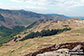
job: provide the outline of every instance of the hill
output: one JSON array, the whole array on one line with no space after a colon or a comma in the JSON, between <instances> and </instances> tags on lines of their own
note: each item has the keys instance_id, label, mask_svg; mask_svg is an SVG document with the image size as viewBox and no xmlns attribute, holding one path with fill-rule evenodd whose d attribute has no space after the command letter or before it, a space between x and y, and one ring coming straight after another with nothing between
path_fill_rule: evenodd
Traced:
<instances>
[{"instance_id":1,"label":"hill","mask_svg":"<svg viewBox=\"0 0 84 56\"><path fill-rule=\"evenodd\" d=\"M84 34L84 30L83 32L84 28L84 25L83 27L84 23L84 20L78 19L67 19L69 20L64 20L56 22L53 21L52 22L53 24L50 25L50 24L49 25L49 28L52 29L56 29L62 27L60 28L65 27L67 26L65 25L67 25L73 29L71 30L66 32L66 31L62 33L50 36L38 37L31 39L27 39L23 41L19 41L12 45L8 46L4 46L0 47L0 55L3 56L10 56L8 55L13 56L23 56L30 53L34 52L38 50L46 47L51 45L56 44L56 45L66 43L77 42L81 41L80 42L84 41L84 36L83 38ZM35 27L33 28L33 27L29 30L26 29L25 31L21 32L22 36L25 37L25 35L28 35L28 32L31 30L36 31L38 30L34 30L34 29L38 28L39 30L40 28L39 32L41 29L41 28L45 28L40 26L39 28L37 27L40 25L44 25L45 26L47 22L48 23L50 23L51 22L50 20L50 22L48 21L44 23L40 23L40 24L36 26L36 28ZM59 25L56 24L60 23L59 24ZM53 26L54 27L50 27L51 26ZM23 33L26 32L25 34ZM52 25L54 25L56 26L54 26ZM66 26L63 26L64 25ZM4 51L5 50L7 51Z\"/></svg>"},{"instance_id":2,"label":"hill","mask_svg":"<svg viewBox=\"0 0 84 56\"><path fill-rule=\"evenodd\" d=\"M77 18L84 19L84 17L80 16L71 16L71 18Z\"/></svg>"},{"instance_id":3,"label":"hill","mask_svg":"<svg viewBox=\"0 0 84 56\"><path fill-rule=\"evenodd\" d=\"M68 18L68 17L61 15L56 14L52 15L45 14L41 14L29 11L21 10L12 10L4 9L0 9L0 25L2 25L8 28L11 28L15 26L27 26L36 21L42 19L54 19L59 20ZM10 25L10 23L11 23L11 24Z\"/></svg>"},{"instance_id":4,"label":"hill","mask_svg":"<svg viewBox=\"0 0 84 56\"><path fill-rule=\"evenodd\" d=\"M61 30L65 28L71 28L72 30L76 28L83 27L84 23L84 20L78 19L68 19L57 21L58 20L47 19L44 19L37 21L28 26L24 31L20 33L20 36L23 38L29 34L33 32L34 32L38 33L44 31L42 30L47 30L47 31L52 30L61 29ZM13 37L17 38L15 37L19 36L19 34ZM48 30L48 29L49 29L50 30Z\"/></svg>"},{"instance_id":5,"label":"hill","mask_svg":"<svg viewBox=\"0 0 84 56\"><path fill-rule=\"evenodd\" d=\"M27 28L29 33L29 29L31 31L37 32L35 31L40 31L44 29L62 29L66 27L69 27L73 29L78 27L83 26L84 22L84 20L78 19L77 19L71 18L73 19L68 19L57 21L59 20L54 20L50 19L40 20L33 23L27 27L26 31L27 33Z\"/></svg>"},{"instance_id":6,"label":"hill","mask_svg":"<svg viewBox=\"0 0 84 56\"><path fill-rule=\"evenodd\" d=\"M53 20L60 20L67 19L69 18L63 15L53 14L41 14L29 11L21 10L12 10L4 9L0 9L0 36L1 34L0 38L1 42L0 40L0 44L6 42L7 42L12 39L14 38L10 36L13 35L13 36L18 33L22 31L22 30L26 28L24 27L27 27L26 29L30 28L29 27L32 28L33 24L39 20L40 23L42 20L44 21L52 19ZM3 27L3 31L2 29ZM37 24L38 24L38 23L37 22Z\"/></svg>"}]
</instances>

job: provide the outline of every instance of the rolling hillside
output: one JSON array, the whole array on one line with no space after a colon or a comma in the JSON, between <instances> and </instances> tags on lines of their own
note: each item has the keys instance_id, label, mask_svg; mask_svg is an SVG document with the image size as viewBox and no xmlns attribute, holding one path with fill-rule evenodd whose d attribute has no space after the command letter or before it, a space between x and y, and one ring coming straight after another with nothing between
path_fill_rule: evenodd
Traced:
<instances>
[{"instance_id":1,"label":"rolling hillside","mask_svg":"<svg viewBox=\"0 0 84 56\"><path fill-rule=\"evenodd\" d=\"M84 36L83 38L84 34L84 25L83 27L84 23L84 20L76 19L68 19L70 20L64 20L56 22L54 21L53 20L51 25L49 24L48 25L50 26L47 26L51 29L66 27L71 27L72 29L73 30L63 32L63 33L58 34L50 36L39 37L31 39L28 39L24 41L19 41L12 45L8 46L4 46L0 47L0 55L3 56L23 56L30 53L34 52L47 46L49 46L54 44L58 45L57 44L65 43L76 42L82 41L80 42L84 41ZM35 24L34 27L31 27L33 28L29 30L38 31L33 29L37 29L39 25L44 25L45 27L47 22L48 23L50 23L51 21L50 22L48 21L44 23L41 23L35 27ZM21 33L25 38L25 34L26 35L29 34L26 32L29 32L30 31L26 29L25 31L21 32ZM40 26L39 28L39 32L42 28L45 28ZM25 32L27 33L26 34L23 33ZM59 25L56 24L60 23L59 24ZM66 26L67 24L69 26ZM49 27L52 26L54 27ZM64 24L65 26L63 26ZM54 25L56 26L53 26ZM5 50L7 51L4 51Z\"/></svg>"},{"instance_id":2,"label":"rolling hillside","mask_svg":"<svg viewBox=\"0 0 84 56\"><path fill-rule=\"evenodd\" d=\"M51 14L41 14L29 11L21 10L10 10L4 9L0 9L0 25L2 25L8 28L11 28L15 26L27 26L32 23L38 20L43 19L54 19L57 20L66 19L69 18L63 15L53 14L55 15Z\"/></svg>"},{"instance_id":3,"label":"rolling hillside","mask_svg":"<svg viewBox=\"0 0 84 56\"><path fill-rule=\"evenodd\" d=\"M23 31L25 32L26 31L27 32L32 31L37 32L35 31L40 31L44 29L62 29L66 27L68 27L73 28L71 29L77 28L82 26L82 28L84 24L84 20L78 19L73 19L75 18L71 19L61 20L59 21L50 19L40 20L33 23L29 26L26 28L27 29ZM27 31L27 30L28 30L29 31Z\"/></svg>"},{"instance_id":4,"label":"rolling hillside","mask_svg":"<svg viewBox=\"0 0 84 56\"><path fill-rule=\"evenodd\" d=\"M69 18L63 15L54 14L56 15L41 14L29 11L21 10L12 10L4 9L0 9L0 41L1 39L0 44L6 42L7 42L13 38L13 37L10 36L13 35L14 35L19 32L23 30L25 26L26 27L30 28L28 27L33 28L29 25L33 25L36 21L40 20L44 20L51 19L57 20L60 19L58 20L67 19ZM2 29L3 29L3 30L2 31Z\"/></svg>"},{"instance_id":5,"label":"rolling hillside","mask_svg":"<svg viewBox=\"0 0 84 56\"><path fill-rule=\"evenodd\" d=\"M75 42L84 41L84 37L83 39L84 33L84 20L80 19L78 19L72 18L72 19L67 17L63 15L53 14L41 14L27 11L21 10L6 10L0 9L0 44L5 43L3 42L8 42L9 45L5 45L0 47L0 56L23 56L30 53L34 52L45 47L55 44L58 45L56 44L66 43ZM52 30L59 29L63 29L66 28L71 28L71 30L69 31L64 31L58 34L56 34L48 36L40 36L32 38L26 39L22 41L19 41L22 39L26 37L28 37L29 34L33 32L41 32L43 30L49 30L47 29ZM25 26L26 26L26 28L22 27ZM18 37L19 36L21 37ZM4 51L5 50L7 51Z\"/></svg>"},{"instance_id":6,"label":"rolling hillside","mask_svg":"<svg viewBox=\"0 0 84 56\"><path fill-rule=\"evenodd\" d=\"M32 32L41 32L42 30L46 30L50 29L50 30L54 29L58 29L71 28L72 30L78 28L83 27L84 23L84 20L78 19L72 19L60 20L60 21L49 19L44 19L46 20L42 19L44 20L40 20L33 23L27 27L24 31L20 33L21 37L23 38ZM15 36L14 37L20 36L19 35L19 34Z\"/></svg>"}]
</instances>

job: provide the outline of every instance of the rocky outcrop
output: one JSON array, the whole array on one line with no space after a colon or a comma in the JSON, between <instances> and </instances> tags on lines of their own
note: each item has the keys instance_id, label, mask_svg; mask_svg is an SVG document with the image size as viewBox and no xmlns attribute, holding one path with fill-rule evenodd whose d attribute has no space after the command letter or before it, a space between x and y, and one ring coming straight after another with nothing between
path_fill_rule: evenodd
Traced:
<instances>
[{"instance_id":1,"label":"rocky outcrop","mask_svg":"<svg viewBox=\"0 0 84 56\"><path fill-rule=\"evenodd\" d=\"M36 55L37 56L69 56L71 55L65 52L69 50L68 49L64 50L66 49L60 49L62 50L58 51L46 52L45 53Z\"/></svg>"},{"instance_id":2,"label":"rocky outcrop","mask_svg":"<svg viewBox=\"0 0 84 56\"><path fill-rule=\"evenodd\" d=\"M53 45L42 49L33 53L25 55L26 56L69 56L71 55L67 52L72 51L80 51L81 49L84 50L84 42L75 42L73 43L67 43L56 45L55 44Z\"/></svg>"}]
</instances>

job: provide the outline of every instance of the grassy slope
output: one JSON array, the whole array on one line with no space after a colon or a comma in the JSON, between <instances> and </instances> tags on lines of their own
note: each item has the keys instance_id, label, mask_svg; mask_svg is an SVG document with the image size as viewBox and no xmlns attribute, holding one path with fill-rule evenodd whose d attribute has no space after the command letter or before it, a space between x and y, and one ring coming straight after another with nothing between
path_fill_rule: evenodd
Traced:
<instances>
[{"instance_id":1,"label":"grassy slope","mask_svg":"<svg viewBox=\"0 0 84 56\"><path fill-rule=\"evenodd\" d=\"M4 46L0 47L0 56L24 56L26 54L33 52L42 48L51 44L57 44L69 42L83 41L84 41L84 36L83 38L84 34L84 30L83 32L84 28L84 27L80 27L82 28L76 28L70 31L64 32L60 34L51 36L43 37L45 38L41 38L37 37L39 38L29 39L22 42L18 42L12 46ZM6 50L6 51L5 52L5 50Z\"/></svg>"},{"instance_id":2,"label":"grassy slope","mask_svg":"<svg viewBox=\"0 0 84 56\"><path fill-rule=\"evenodd\" d=\"M48 26L50 29L54 28L52 29L57 28L62 28L64 24L67 25L68 24L70 28L71 26L72 30L70 31L61 33L61 34L50 36L40 38L38 37L39 38L30 39L20 42L18 42L11 46L4 46L0 47L0 56L24 56L24 55L35 51L45 47L52 44L57 44L69 42L84 41L84 36L83 38L84 34L84 28L83 24L84 26L84 21L80 20L67 20L69 21L64 21L56 23L56 22L51 23L52 21L49 22L49 21L43 24L44 23L39 24L39 26L36 26L29 30L26 30L20 34L23 34L23 37L27 35L28 35L29 31L33 30L32 31L34 30L32 29L35 29L34 32L36 29L40 31L40 30L45 28L46 29L44 26ZM25 35L24 32L27 32Z\"/></svg>"},{"instance_id":3,"label":"grassy slope","mask_svg":"<svg viewBox=\"0 0 84 56\"><path fill-rule=\"evenodd\" d=\"M13 36L17 34L19 33L17 32L19 32L25 28L21 26L17 26L12 29L7 28L3 26L0 26L0 44L10 41L12 38L13 40Z\"/></svg>"}]
</instances>

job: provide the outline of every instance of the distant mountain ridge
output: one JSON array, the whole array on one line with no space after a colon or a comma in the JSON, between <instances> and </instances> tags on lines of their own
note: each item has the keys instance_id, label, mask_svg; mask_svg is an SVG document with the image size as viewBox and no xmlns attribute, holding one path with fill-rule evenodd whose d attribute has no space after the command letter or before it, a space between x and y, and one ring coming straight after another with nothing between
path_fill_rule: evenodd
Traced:
<instances>
[{"instance_id":1,"label":"distant mountain ridge","mask_svg":"<svg viewBox=\"0 0 84 56\"><path fill-rule=\"evenodd\" d=\"M71 18L77 18L84 19L84 17L80 16L71 16Z\"/></svg>"},{"instance_id":2,"label":"distant mountain ridge","mask_svg":"<svg viewBox=\"0 0 84 56\"><path fill-rule=\"evenodd\" d=\"M70 17L67 17L63 15L55 14L53 15L53 14L39 14L40 13L30 12L30 11L25 11L25 10L8 10L8 9L0 9L0 25L3 25L3 26L11 28L15 26L27 26L32 23L34 22L41 19L55 19L55 20L62 20L62 19L66 19ZM1 21L3 21L1 22ZM6 25L8 25L6 26ZM3 22L3 23L2 23Z\"/></svg>"}]
</instances>

